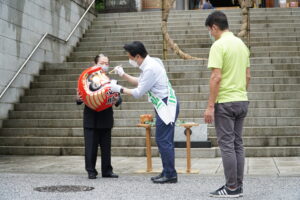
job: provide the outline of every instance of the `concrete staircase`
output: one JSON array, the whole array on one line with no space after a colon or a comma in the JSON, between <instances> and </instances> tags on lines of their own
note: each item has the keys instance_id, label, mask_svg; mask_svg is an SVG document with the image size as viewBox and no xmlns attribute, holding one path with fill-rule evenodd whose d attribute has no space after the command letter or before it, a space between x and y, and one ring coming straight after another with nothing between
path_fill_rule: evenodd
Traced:
<instances>
[{"instance_id":1,"label":"concrete staircase","mask_svg":"<svg viewBox=\"0 0 300 200\"><path fill-rule=\"evenodd\" d=\"M0 154L29 155L84 155L84 150L83 146L82 113L83 106L78 106L74 103L78 76L90 63L95 55L103 52L110 57L112 66L123 64L125 71L133 75L138 75L138 70L128 66L127 57L122 48L125 43L137 40L143 41L151 56L162 57L162 38L160 30L160 12L144 12L142 13L128 13L100 14L65 63L47 64L33 82L13 111L10 112L9 119L4 121L3 127L0 131ZM252 56L251 60L252 78L251 85L249 90L250 108L248 116L245 122L244 139L247 156L300 156L300 150L300 21L300 9L252 9L251 14L251 48ZM210 72L206 69L207 61L181 60L169 50L168 60L164 61L168 74L181 103L180 119L191 121L197 121L201 120L207 100L209 90L208 85ZM144 97L138 100L128 96L123 96L124 102L121 107L114 109L115 123L112 140L113 146L112 155L117 156L145 156L145 134L143 129L135 127L139 120L139 114L153 113L153 108ZM211 44L204 23L209 11L172 11L169 20L169 33L182 49L194 56L207 58ZM220 155L216 142L214 127L209 126L209 138L213 144L214 148L192 149L192 157L215 157ZM230 23L230 29L235 33L239 31L241 20L240 10L226 10ZM176 157L185 157L185 149L176 149ZM158 157L158 153L153 137L153 155ZM123 86L130 86L123 81L119 81ZM112 78L120 79L113 74Z\"/></svg>"}]
</instances>

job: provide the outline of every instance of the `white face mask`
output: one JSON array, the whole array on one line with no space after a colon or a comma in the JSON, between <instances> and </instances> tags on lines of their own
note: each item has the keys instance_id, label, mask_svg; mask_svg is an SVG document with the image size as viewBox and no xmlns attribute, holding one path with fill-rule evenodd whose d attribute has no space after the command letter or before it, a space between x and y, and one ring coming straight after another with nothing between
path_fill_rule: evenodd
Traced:
<instances>
[{"instance_id":1,"label":"white face mask","mask_svg":"<svg viewBox=\"0 0 300 200\"><path fill-rule=\"evenodd\" d=\"M108 71L109 67L108 65L104 65L98 64L99 68L100 66L106 73Z\"/></svg>"},{"instance_id":2,"label":"white face mask","mask_svg":"<svg viewBox=\"0 0 300 200\"><path fill-rule=\"evenodd\" d=\"M129 64L130 64L134 67L139 67L139 66L136 61L129 59Z\"/></svg>"},{"instance_id":3,"label":"white face mask","mask_svg":"<svg viewBox=\"0 0 300 200\"><path fill-rule=\"evenodd\" d=\"M215 41L215 37L213 36L212 35L210 31L209 31L208 35L209 33L209 37L211 40L213 44Z\"/></svg>"}]
</instances>

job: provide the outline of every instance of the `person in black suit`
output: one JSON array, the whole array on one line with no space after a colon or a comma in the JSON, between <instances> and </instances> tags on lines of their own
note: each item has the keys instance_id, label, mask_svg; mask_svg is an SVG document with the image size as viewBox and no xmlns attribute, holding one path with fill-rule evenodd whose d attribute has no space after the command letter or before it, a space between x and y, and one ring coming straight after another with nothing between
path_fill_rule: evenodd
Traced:
<instances>
[{"instance_id":1,"label":"person in black suit","mask_svg":"<svg viewBox=\"0 0 300 200\"><path fill-rule=\"evenodd\" d=\"M98 174L97 170L95 169L97 157L98 145L100 145L101 153L101 167L102 177L114 178L118 178L117 174L113 173L113 168L111 164L111 131L113 127L114 120L112 107L109 108L102 111L98 112L86 106L84 108L84 118L83 123L84 131L85 153L85 168L88 173L88 179L96 179ZM109 61L107 57L102 54L96 56L94 60L95 64L101 66L103 70L108 71ZM79 105L83 103L77 91L77 104ZM122 101L121 96L115 106L119 106Z\"/></svg>"}]
</instances>

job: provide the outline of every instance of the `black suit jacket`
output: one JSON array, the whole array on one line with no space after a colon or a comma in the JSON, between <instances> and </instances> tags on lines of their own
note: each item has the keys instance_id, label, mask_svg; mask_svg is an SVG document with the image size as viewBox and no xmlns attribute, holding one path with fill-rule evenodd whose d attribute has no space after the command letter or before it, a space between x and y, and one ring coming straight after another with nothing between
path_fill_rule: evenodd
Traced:
<instances>
[{"instance_id":1,"label":"black suit jacket","mask_svg":"<svg viewBox=\"0 0 300 200\"><path fill-rule=\"evenodd\" d=\"M85 105L84 111L83 122L83 127L86 128L112 128L114 123L113 111L112 107L109 108L98 112L90 108ZM117 108L122 102L122 98L120 97L118 101L115 105ZM84 102L77 100L76 102L78 106Z\"/></svg>"}]
</instances>

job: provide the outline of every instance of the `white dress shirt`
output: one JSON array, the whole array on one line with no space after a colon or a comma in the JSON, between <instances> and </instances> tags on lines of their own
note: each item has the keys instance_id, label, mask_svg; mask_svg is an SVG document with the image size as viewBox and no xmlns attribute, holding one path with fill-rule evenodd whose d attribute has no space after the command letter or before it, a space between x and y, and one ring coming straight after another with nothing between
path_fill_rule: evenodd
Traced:
<instances>
[{"instance_id":1,"label":"white dress shirt","mask_svg":"<svg viewBox=\"0 0 300 200\"><path fill-rule=\"evenodd\" d=\"M140 65L141 73L138 80L138 87L134 89L133 89L132 93L133 97L138 98L142 96L149 91L153 93L158 97L162 99L168 97L168 80L164 66L162 62L159 58L153 58L148 55L147 55L142 64Z\"/></svg>"}]
</instances>

